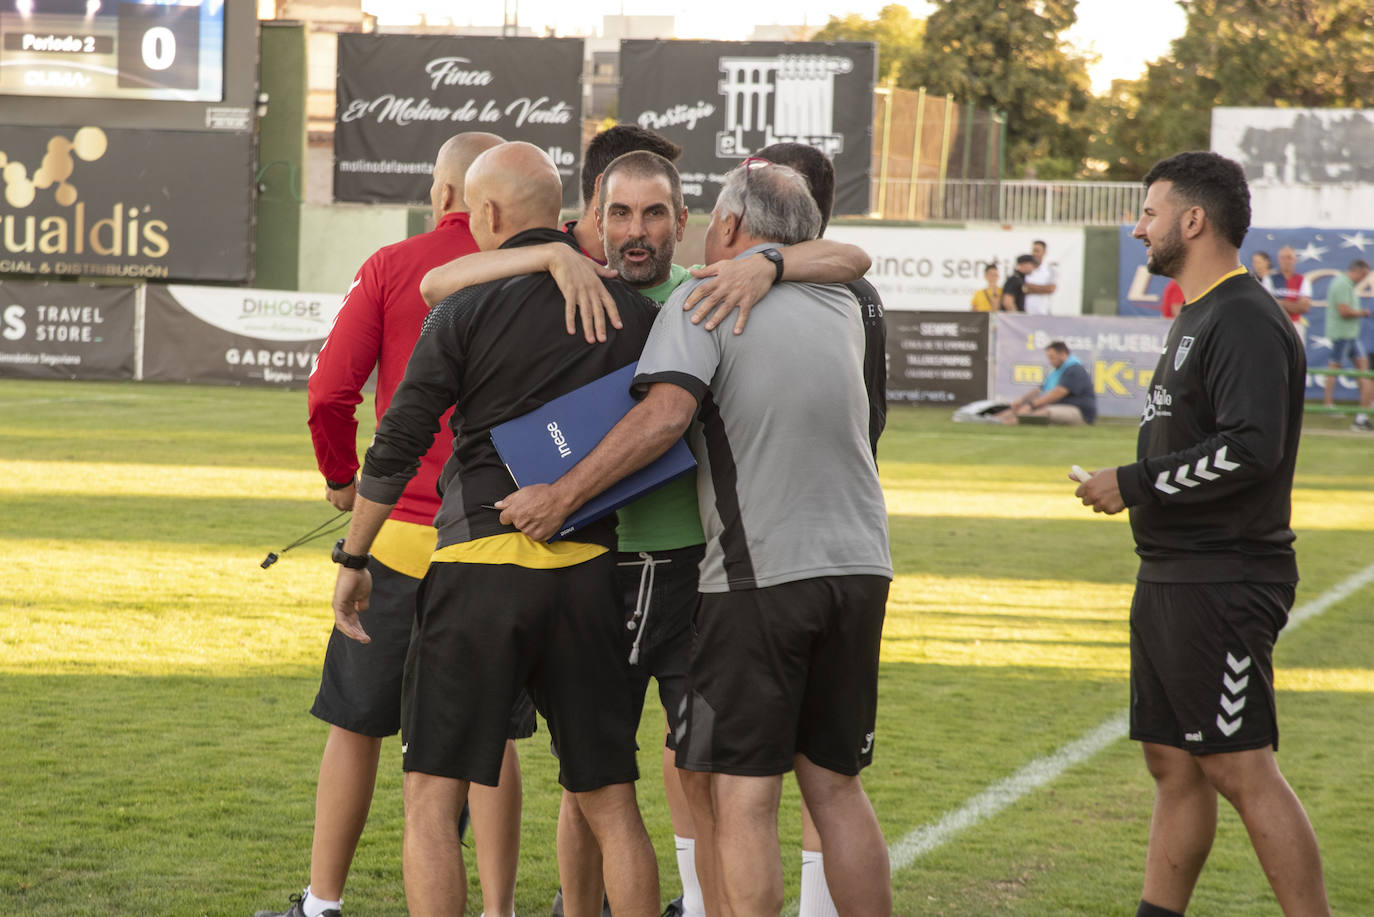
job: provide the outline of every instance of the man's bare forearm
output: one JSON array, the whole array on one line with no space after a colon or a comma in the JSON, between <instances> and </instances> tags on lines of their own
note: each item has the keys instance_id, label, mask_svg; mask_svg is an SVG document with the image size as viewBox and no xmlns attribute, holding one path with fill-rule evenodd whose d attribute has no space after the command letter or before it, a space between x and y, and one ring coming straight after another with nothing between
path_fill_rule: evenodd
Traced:
<instances>
[{"instance_id":1,"label":"man's bare forearm","mask_svg":"<svg viewBox=\"0 0 1374 917\"><path fill-rule=\"evenodd\" d=\"M394 504L383 504L370 500L360 494L355 496L352 515L343 548L349 554L360 555L368 553L376 536L383 524L389 516Z\"/></svg>"},{"instance_id":2,"label":"man's bare forearm","mask_svg":"<svg viewBox=\"0 0 1374 917\"><path fill-rule=\"evenodd\" d=\"M550 264L551 250L556 243L546 243L545 245L477 252L460 257L430 270L421 280L420 291L426 303L432 307L457 290L493 280L546 270Z\"/></svg>"},{"instance_id":3,"label":"man's bare forearm","mask_svg":"<svg viewBox=\"0 0 1374 917\"><path fill-rule=\"evenodd\" d=\"M588 501L620 480L658 458L685 432L696 409L696 399L685 390L669 383L655 383L643 400L618 422L594 450L551 486L556 497L569 515Z\"/></svg>"},{"instance_id":4,"label":"man's bare forearm","mask_svg":"<svg viewBox=\"0 0 1374 917\"><path fill-rule=\"evenodd\" d=\"M871 267L871 259L867 252L857 246L826 239L815 239L782 248L784 271L782 279L786 281L820 283L847 283L861 278Z\"/></svg>"}]
</instances>

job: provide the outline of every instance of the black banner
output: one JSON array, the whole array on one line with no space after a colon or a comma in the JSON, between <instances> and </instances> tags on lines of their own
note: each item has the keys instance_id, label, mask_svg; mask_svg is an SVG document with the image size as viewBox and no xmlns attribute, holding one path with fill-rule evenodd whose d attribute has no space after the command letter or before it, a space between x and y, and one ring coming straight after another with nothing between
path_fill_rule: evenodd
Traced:
<instances>
[{"instance_id":1,"label":"black banner","mask_svg":"<svg viewBox=\"0 0 1374 917\"><path fill-rule=\"evenodd\" d=\"M244 281L250 277L253 208L252 133L104 129L99 127L0 126L0 159L5 162L0 213L0 274L67 275L153 279Z\"/></svg>"},{"instance_id":2,"label":"black banner","mask_svg":"<svg viewBox=\"0 0 1374 917\"><path fill-rule=\"evenodd\" d=\"M960 405L988 398L989 313L959 312L954 313L897 311L886 311L888 375L887 393L888 401Z\"/></svg>"},{"instance_id":3,"label":"black banner","mask_svg":"<svg viewBox=\"0 0 1374 917\"><path fill-rule=\"evenodd\" d=\"M135 372L135 335L136 289L131 286L106 287L71 283L29 283L0 281L0 378L111 380L132 379Z\"/></svg>"},{"instance_id":4,"label":"black banner","mask_svg":"<svg viewBox=\"0 0 1374 917\"><path fill-rule=\"evenodd\" d=\"M456 133L479 130L538 145L548 152L563 177L566 206L579 206L583 40L485 37L339 34L336 109L334 195L340 201L405 203L428 202L434 156L443 142Z\"/></svg>"},{"instance_id":5,"label":"black banner","mask_svg":"<svg viewBox=\"0 0 1374 917\"><path fill-rule=\"evenodd\" d=\"M714 207L724 175L757 150L778 141L802 142L820 148L833 158L837 179L834 214L868 213L872 162L873 91L876 71L876 45L869 43L726 42L623 40L620 47L621 87L619 97L619 120L656 131L683 146L679 164L687 206L697 213Z\"/></svg>"},{"instance_id":6,"label":"black banner","mask_svg":"<svg viewBox=\"0 0 1374 917\"><path fill-rule=\"evenodd\" d=\"M266 385L303 389L344 296L340 295L236 288L148 285L146 297L143 379L151 380Z\"/></svg>"}]
</instances>

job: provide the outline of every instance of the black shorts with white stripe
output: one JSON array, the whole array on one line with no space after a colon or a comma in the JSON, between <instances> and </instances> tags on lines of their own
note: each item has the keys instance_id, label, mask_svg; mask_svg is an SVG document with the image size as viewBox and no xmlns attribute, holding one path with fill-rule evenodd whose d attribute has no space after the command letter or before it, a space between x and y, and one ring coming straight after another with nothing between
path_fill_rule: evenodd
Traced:
<instances>
[{"instance_id":1,"label":"black shorts with white stripe","mask_svg":"<svg viewBox=\"0 0 1374 917\"><path fill-rule=\"evenodd\" d=\"M1169 745L1197 754L1250 750L1266 746L1279 747L1273 681L1272 652L1278 633L1286 623L1296 592L1293 584L1249 583L1158 583L1138 581L1130 616L1130 735L1133 740Z\"/></svg>"}]
</instances>

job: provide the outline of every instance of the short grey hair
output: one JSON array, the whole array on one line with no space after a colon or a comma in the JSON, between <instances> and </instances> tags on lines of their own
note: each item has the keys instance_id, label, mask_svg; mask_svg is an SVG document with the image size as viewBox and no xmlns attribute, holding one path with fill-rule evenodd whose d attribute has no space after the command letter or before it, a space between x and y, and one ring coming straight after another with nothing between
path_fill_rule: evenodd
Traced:
<instances>
[{"instance_id":1,"label":"short grey hair","mask_svg":"<svg viewBox=\"0 0 1374 917\"><path fill-rule=\"evenodd\" d=\"M786 166L769 163L749 172L746 182L746 168L741 166L727 175L714 209L718 214L744 214L742 229L756 239L789 245L818 238L822 223L822 218L805 178L798 172Z\"/></svg>"}]
</instances>

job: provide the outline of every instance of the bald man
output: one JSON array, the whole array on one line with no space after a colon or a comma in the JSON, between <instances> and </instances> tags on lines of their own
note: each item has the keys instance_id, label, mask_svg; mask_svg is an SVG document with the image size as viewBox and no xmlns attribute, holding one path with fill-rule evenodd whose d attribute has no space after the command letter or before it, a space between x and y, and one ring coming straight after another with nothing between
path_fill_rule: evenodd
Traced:
<instances>
[{"instance_id":1,"label":"bald man","mask_svg":"<svg viewBox=\"0 0 1374 917\"><path fill-rule=\"evenodd\" d=\"M616 580L614 518L603 519L552 545L532 540L502 522L491 504L513 490L513 482L490 441L490 429L637 360L654 318L654 306L619 280L605 281L624 325L606 330L606 342L589 345L548 319L564 302L553 279L544 272L469 287L439 302L427 320L402 381L366 455L334 595L336 627L359 642L371 639L363 618L372 584L365 559L447 410L453 409L454 452L441 481L444 496L435 520L439 538L422 589L413 650L406 662L403 735L406 817L404 863L407 903L416 917L461 913L465 881L456 822L471 785L495 785L500 775L507 714L519 688L527 688L559 749L560 783L575 796L602 852L606 890L617 917L657 917L658 889L656 857L639 815L634 793L638 708L631 696L621 601ZM506 143L482 153L468 171L465 190L473 235L483 250L511 249L551 242L575 246L572 237L556 229L562 192L557 170L543 151L527 143Z\"/></svg>"},{"instance_id":2,"label":"bald man","mask_svg":"<svg viewBox=\"0 0 1374 917\"><path fill-rule=\"evenodd\" d=\"M373 599L364 621L374 640L364 646L334 631L328 644L320 689L311 712L330 725L319 773L309 886L285 911L260 911L255 917L339 917L344 886L370 807L383 738L399 731L401 681L414 613L416 592L435 544L433 517L440 505L434 487L452 445L446 426L421 459L419 469L378 537L369 566L374 583ZM353 508L355 497L357 407L365 380L377 370L376 409L379 420L390 402L429 310L419 294L419 279L434 266L477 250L463 193L465 172L479 154L504 141L490 133L463 133L446 141L436 155L431 196L435 226L431 231L384 248L371 255L358 271L310 378L308 389L309 425L320 471L326 482L325 498L341 511ZM491 917L512 915L522 793L514 743L509 741L500 789L474 792L472 806L480 841L478 858L485 912ZM533 734L534 714L527 702L513 715L508 734L512 739Z\"/></svg>"}]
</instances>

